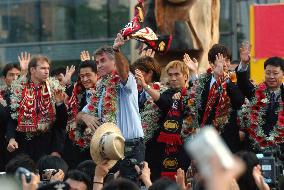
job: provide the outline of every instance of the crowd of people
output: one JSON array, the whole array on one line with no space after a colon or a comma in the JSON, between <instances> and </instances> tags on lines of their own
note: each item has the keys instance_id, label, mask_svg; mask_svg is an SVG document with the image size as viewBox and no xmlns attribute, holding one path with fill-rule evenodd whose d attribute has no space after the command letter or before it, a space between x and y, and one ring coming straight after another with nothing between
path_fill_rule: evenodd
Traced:
<instances>
[{"instance_id":1,"label":"crowd of people","mask_svg":"<svg viewBox=\"0 0 284 190\"><path fill-rule=\"evenodd\" d=\"M266 190L270 187L265 183L255 153L263 153L282 145L284 141L283 83L284 59L277 57L271 57L264 62L265 81L257 85L249 78L250 46L247 42L240 49L240 61L233 65L231 51L222 44L214 44L208 52L209 68L206 73L198 73L198 61L186 54L182 59L169 62L165 68L167 82L160 82L161 66L154 58L155 53L150 49L141 52L141 57L131 64L120 50L126 41L122 35L118 34L112 47L104 46L97 49L91 57L87 51L81 52L81 61L77 69L73 65L65 69L59 68L50 73L51 62L46 56L23 53L18 57L20 64L6 64L2 71L5 85L0 91L0 130L0 169L8 174L14 174L20 166L32 172L32 179L28 181L22 176L23 189L52 188L87 190L112 189L138 189L142 186L151 189L253 189ZM184 149L185 143L191 141L200 129L209 126L214 127L232 152L242 160L237 170L227 171L221 168L219 161L212 158L213 174L210 179L199 175L198 171L188 172L188 168L195 168L194 162ZM244 162L247 170L238 180ZM76 70L77 80L71 80ZM188 179L194 179L194 183Z\"/></svg>"}]
</instances>

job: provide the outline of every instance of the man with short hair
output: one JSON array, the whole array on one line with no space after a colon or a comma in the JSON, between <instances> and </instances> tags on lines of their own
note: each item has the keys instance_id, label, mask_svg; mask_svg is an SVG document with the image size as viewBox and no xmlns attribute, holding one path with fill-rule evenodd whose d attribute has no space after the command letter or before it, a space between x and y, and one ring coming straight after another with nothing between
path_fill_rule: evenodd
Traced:
<instances>
[{"instance_id":1,"label":"man with short hair","mask_svg":"<svg viewBox=\"0 0 284 190\"><path fill-rule=\"evenodd\" d=\"M121 54L119 49L124 43L123 37L119 33L114 42L113 48L109 47L103 47L98 49L94 54L95 60L101 80L98 81L95 95L92 98L92 103L86 106L83 111L91 114L92 115L83 114L79 114L77 119L81 119L88 126L94 129L99 127L100 123L109 122L116 123L125 139L125 159L120 162L120 175L133 180L137 180L137 173L134 167L134 165L144 161L145 153L145 146L143 140L143 136L144 136L141 124L138 105L138 93L136 81L133 75L129 70L129 65L127 59Z\"/></svg>"},{"instance_id":2,"label":"man with short hair","mask_svg":"<svg viewBox=\"0 0 284 190\"><path fill-rule=\"evenodd\" d=\"M241 62L237 69L238 85L244 94L249 100L248 104L243 106L241 117L241 126L246 130L249 143L247 148L257 152L261 152L270 149L270 151L278 145L283 145L284 139L282 133L283 133L282 129L284 125L283 118L284 114L283 109L284 89L283 85L284 71L284 60L279 57L269 57L264 63L264 72L265 78L264 82L258 85L254 85L249 79L247 68L250 61L250 48L248 42L245 46L244 43L240 49Z\"/></svg>"},{"instance_id":3,"label":"man with short hair","mask_svg":"<svg viewBox=\"0 0 284 190\"><path fill-rule=\"evenodd\" d=\"M160 130L157 131L151 144L147 150L147 161L151 170L151 176L153 180L157 180L160 176L169 177L173 179L176 174L177 169L181 167L181 168L186 169L189 164L189 160L183 150L182 145L183 145L181 136L180 134L182 126L182 121L184 116L183 111L183 99L185 98L187 89L190 72L189 67L186 63L176 60L171 62L166 66L165 70L168 76L169 89L160 94L160 92L154 89L147 84L141 72L136 71L136 77L138 81L140 81L141 85L148 94L153 98L154 102L159 108L161 111L160 126ZM173 99L173 97L177 92L181 98L178 99ZM170 166L169 163L173 163Z\"/></svg>"},{"instance_id":4,"label":"man with short hair","mask_svg":"<svg viewBox=\"0 0 284 190\"><path fill-rule=\"evenodd\" d=\"M71 190L92 190L92 183L88 176L84 173L78 170L72 170L68 172L65 179L67 179L64 181L68 184L69 184Z\"/></svg>"},{"instance_id":5,"label":"man with short hair","mask_svg":"<svg viewBox=\"0 0 284 190\"><path fill-rule=\"evenodd\" d=\"M59 82L55 79L49 78L50 62L48 58L44 56L39 55L34 57L29 61L28 68L28 72L27 77L22 77L18 80L12 83L11 88L11 115L12 119L8 122L6 137L9 143L6 149L10 152L13 152L18 149L18 152L23 152L29 154L36 162L43 154L50 154L60 156L62 149L62 144L63 134L62 127L65 128L67 119L66 108L63 102L64 100L64 88L60 86Z\"/></svg>"},{"instance_id":6,"label":"man with short hair","mask_svg":"<svg viewBox=\"0 0 284 190\"><path fill-rule=\"evenodd\" d=\"M72 94L68 99L66 105L67 105L68 119L66 130L67 134L64 145L63 158L68 164L71 169L76 168L79 163L85 160L91 159L89 148L90 146L90 141L92 137L92 133L89 133L90 129L85 126L87 125L81 124L76 122L77 113L81 111L84 107L86 105L91 102L91 96L94 94L97 80L97 67L94 61L89 60L85 60L80 63L79 68L79 77L77 82L75 83Z\"/></svg>"}]
</instances>

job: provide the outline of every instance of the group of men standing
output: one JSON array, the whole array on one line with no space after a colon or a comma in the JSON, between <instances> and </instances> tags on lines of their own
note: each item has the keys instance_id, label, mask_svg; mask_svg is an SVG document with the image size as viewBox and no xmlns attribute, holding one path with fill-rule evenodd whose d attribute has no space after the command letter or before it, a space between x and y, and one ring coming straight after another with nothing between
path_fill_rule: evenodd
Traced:
<instances>
[{"instance_id":1,"label":"group of men standing","mask_svg":"<svg viewBox=\"0 0 284 190\"><path fill-rule=\"evenodd\" d=\"M70 168L76 167L81 161L90 159L89 147L91 138L97 128L105 122L116 123L125 139L125 159L119 162L118 167L122 176L135 180L137 176L134 166L145 160L149 163L153 180L161 176L174 177L178 168L187 169L190 160L184 151L183 145L202 127L211 126L216 128L233 153L243 149L249 149L258 152L270 147L283 143L284 139L283 84L284 63L283 59L276 57L270 58L264 63L265 75L265 82L255 86L250 80L248 73L248 65L250 61L250 49L248 43L240 48L240 64L232 71L230 66L232 57L229 49L221 44L213 45L208 54L208 59L210 67L206 73L198 75L197 71L198 65L197 61L186 54L182 61L176 60L169 63L165 69L167 76L167 84L159 84L161 71L152 54L147 54L137 60L131 67L128 61L120 51L120 47L125 43L123 37L118 34L112 47L105 46L98 49L94 52L94 62L85 53L81 54L81 62L78 69L78 80L73 84L69 83L75 68L71 67L64 73L62 81L49 77L50 62L46 56L35 56L30 58L28 54L18 57L22 68L9 64L2 70L7 87L1 91L0 109L1 117L1 156L11 157L13 153L23 152L28 154L36 161L45 154L60 156L68 163Z\"/></svg>"}]
</instances>

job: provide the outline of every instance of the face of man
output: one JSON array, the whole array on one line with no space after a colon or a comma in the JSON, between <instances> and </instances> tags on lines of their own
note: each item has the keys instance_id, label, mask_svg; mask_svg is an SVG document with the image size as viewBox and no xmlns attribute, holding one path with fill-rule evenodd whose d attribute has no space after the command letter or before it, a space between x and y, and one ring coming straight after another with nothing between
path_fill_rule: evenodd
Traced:
<instances>
[{"instance_id":1,"label":"face of man","mask_svg":"<svg viewBox=\"0 0 284 190\"><path fill-rule=\"evenodd\" d=\"M66 184L67 182L70 186L70 190L87 190L87 186L84 182L75 180L69 178L66 180Z\"/></svg>"},{"instance_id":2,"label":"face of man","mask_svg":"<svg viewBox=\"0 0 284 190\"><path fill-rule=\"evenodd\" d=\"M95 72L94 73L90 67L85 67L87 68L81 68L80 71L79 75L83 86L86 88L84 89L89 89L94 87L97 81L97 74Z\"/></svg>"},{"instance_id":3,"label":"face of man","mask_svg":"<svg viewBox=\"0 0 284 190\"><path fill-rule=\"evenodd\" d=\"M186 84L187 79L188 81L188 76L183 74L180 69L181 68L169 68L167 72L168 75L169 85L171 88L181 88L185 86Z\"/></svg>"},{"instance_id":4,"label":"face of man","mask_svg":"<svg viewBox=\"0 0 284 190\"><path fill-rule=\"evenodd\" d=\"M265 81L268 87L269 88L273 90L274 89L276 89L280 87L282 83L283 79L283 74L284 74L282 70L281 71L281 67L276 67L271 65L267 65L265 71Z\"/></svg>"},{"instance_id":5,"label":"face of man","mask_svg":"<svg viewBox=\"0 0 284 190\"><path fill-rule=\"evenodd\" d=\"M31 74L31 78L36 81L33 82L44 82L48 79L49 75L50 66L48 62L44 61L39 61L38 63L37 61L37 65L36 67L32 67L30 70Z\"/></svg>"},{"instance_id":6,"label":"face of man","mask_svg":"<svg viewBox=\"0 0 284 190\"><path fill-rule=\"evenodd\" d=\"M12 81L16 80L19 76L20 74L20 70L19 70L16 68L12 68L12 69L8 71L6 77L4 79L7 86L10 86L12 82Z\"/></svg>"},{"instance_id":7,"label":"face of man","mask_svg":"<svg viewBox=\"0 0 284 190\"><path fill-rule=\"evenodd\" d=\"M103 55L97 55L95 59L95 63L96 61L99 76L101 76L101 77L109 74L115 70L115 61L109 58L107 54L105 53L101 54Z\"/></svg>"}]
</instances>

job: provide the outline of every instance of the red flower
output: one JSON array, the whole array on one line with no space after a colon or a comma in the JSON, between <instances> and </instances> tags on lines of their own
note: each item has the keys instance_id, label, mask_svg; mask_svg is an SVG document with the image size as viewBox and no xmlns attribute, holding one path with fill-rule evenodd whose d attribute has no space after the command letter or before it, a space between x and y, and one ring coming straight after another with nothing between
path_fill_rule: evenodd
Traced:
<instances>
[{"instance_id":1,"label":"red flower","mask_svg":"<svg viewBox=\"0 0 284 190\"><path fill-rule=\"evenodd\" d=\"M69 133L69 137L72 141L75 137L75 135L73 130L72 129Z\"/></svg>"},{"instance_id":2,"label":"red flower","mask_svg":"<svg viewBox=\"0 0 284 190\"><path fill-rule=\"evenodd\" d=\"M93 103L97 102L98 100L98 98L94 96L92 96L91 101Z\"/></svg>"},{"instance_id":3,"label":"red flower","mask_svg":"<svg viewBox=\"0 0 284 190\"><path fill-rule=\"evenodd\" d=\"M90 104L89 106L88 104L88 108L92 113L94 110L95 109L93 104Z\"/></svg>"},{"instance_id":4,"label":"red flower","mask_svg":"<svg viewBox=\"0 0 284 190\"><path fill-rule=\"evenodd\" d=\"M110 108L112 106L111 103L110 104L109 102L105 104L106 109L107 108Z\"/></svg>"},{"instance_id":5,"label":"red flower","mask_svg":"<svg viewBox=\"0 0 284 190\"><path fill-rule=\"evenodd\" d=\"M263 91L267 90L266 89L266 84L264 83L262 83L258 85L258 90Z\"/></svg>"},{"instance_id":6,"label":"red flower","mask_svg":"<svg viewBox=\"0 0 284 190\"><path fill-rule=\"evenodd\" d=\"M212 72L212 68L208 68L210 69L207 69L207 74L211 74Z\"/></svg>"},{"instance_id":7,"label":"red flower","mask_svg":"<svg viewBox=\"0 0 284 190\"><path fill-rule=\"evenodd\" d=\"M85 143L83 139L81 137L77 142L77 143L80 147L84 147L85 145Z\"/></svg>"},{"instance_id":8,"label":"red flower","mask_svg":"<svg viewBox=\"0 0 284 190\"><path fill-rule=\"evenodd\" d=\"M256 139L257 142L259 143L264 141L263 137L257 136Z\"/></svg>"},{"instance_id":9,"label":"red flower","mask_svg":"<svg viewBox=\"0 0 284 190\"><path fill-rule=\"evenodd\" d=\"M111 100L111 98L108 94L106 97L105 95L105 101L107 101L107 102Z\"/></svg>"},{"instance_id":10,"label":"red flower","mask_svg":"<svg viewBox=\"0 0 284 190\"><path fill-rule=\"evenodd\" d=\"M120 78L121 77L116 76L114 77L110 80L111 83L115 83L115 84L119 82Z\"/></svg>"},{"instance_id":11,"label":"red flower","mask_svg":"<svg viewBox=\"0 0 284 190\"><path fill-rule=\"evenodd\" d=\"M152 86L152 88L156 90L160 90L160 86L158 84L154 83Z\"/></svg>"}]
</instances>

